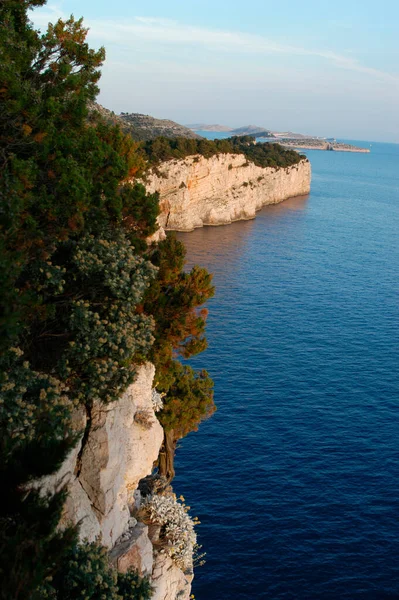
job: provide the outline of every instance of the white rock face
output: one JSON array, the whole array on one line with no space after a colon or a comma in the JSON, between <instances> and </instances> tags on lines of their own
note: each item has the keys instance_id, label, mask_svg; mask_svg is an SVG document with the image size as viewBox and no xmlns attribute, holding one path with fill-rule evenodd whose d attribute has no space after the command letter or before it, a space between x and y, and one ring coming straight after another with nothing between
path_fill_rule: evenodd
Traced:
<instances>
[{"instance_id":1,"label":"white rock face","mask_svg":"<svg viewBox=\"0 0 399 600\"><path fill-rule=\"evenodd\" d=\"M192 579L192 574L186 574L173 563L172 559L163 553L157 553L155 557L153 570L152 583L154 588L154 592L151 600L188 600L190 596Z\"/></svg>"},{"instance_id":2,"label":"white rock face","mask_svg":"<svg viewBox=\"0 0 399 600\"><path fill-rule=\"evenodd\" d=\"M125 573L131 568L138 572L140 576L151 576L153 569L153 547L148 534L148 526L143 523L137 523L135 527L122 537L128 536L126 540L122 541L118 541L110 553L109 557L112 563L116 566L118 571Z\"/></svg>"},{"instance_id":3,"label":"white rock face","mask_svg":"<svg viewBox=\"0 0 399 600\"><path fill-rule=\"evenodd\" d=\"M78 445L71 453L58 473L45 480L44 490L54 491L66 483L69 494L65 507L62 523L80 523L80 537L93 541L97 538L110 549L129 526L130 513L129 508L134 501L133 495L140 479L151 473L154 462L157 458L163 439L163 430L155 415L152 406L152 384L155 370L153 364L147 363L139 367L137 379L127 390L120 399L110 404L94 406L91 415L85 416L80 413L80 420L78 429L83 431L90 418L89 427ZM150 428L145 428L134 421L135 412L145 410L150 417Z\"/></svg>"},{"instance_id":4,"label":"white rock face","mask_svg":"<svg viewBox=\"0 0 399 600\"><path fill-rule=\"evenodd\" d=\"M161 226L155 233L150 236L149 235L146 239L147 244L155 244L165 239L166 235L164 230Z\"/></svg>"},{"instance_id":5,"label":"white rock face","mask_svg":"<svg viewBox=\"0 0 399 600\"><path fill-rule=\"evenodd\" d=\"M311 168L309 161L305 159L295 165L285 168L262 168L247 160L243 154L221 154L207 159L199 155L188 157L182 160L173 160L162 163L155 172L150 169L145 184L149 192L159 191L161 212L159 219L160 226L167 230L189 231L205 225L220 225L230 223L234 221L254 218L257 211L265 205L280 202L288 198L307 194L310 190Z\"/></svg>"},{"instance_id":6,"label":"white rock face","mask_svg":"<svg viewBox=\"0 0 399 600\"><path fill-rule=\"evenodd\" d=\"M134 505L139 481L151 472L163 440L163 430L154 413L152 402L152 387L155 369L151 362L138 367L138 377L119 400L107 405L95 405L89 415L82 408L73 415L74 430L83 432L81 438L57 473L36 483L45 492L53 493L66 485L68 493L61 525L80 523L80 539L98 540L111 550L110 559L122 573L132 566L141 575L150 575L156 591L154 598L165 600L189 600L192 577L186 575L165 555L154 554L148 525L140 523L130 516L130 508ZM146 414L145 426L134 419L137 412Z\"/></svg>"}]
</instances>

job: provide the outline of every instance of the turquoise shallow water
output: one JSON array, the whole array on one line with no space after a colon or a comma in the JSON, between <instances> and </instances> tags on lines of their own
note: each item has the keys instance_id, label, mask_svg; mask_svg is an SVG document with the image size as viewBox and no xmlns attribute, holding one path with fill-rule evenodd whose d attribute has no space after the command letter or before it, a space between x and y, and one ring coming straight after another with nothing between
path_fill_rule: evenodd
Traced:
<instances>
[{"instance_id":1,"label":"turquoise shallow water","mask_svg":"<svg viewBox=\"0 0 399 600\"><path fill-rule=\"evenodd\" d=\"M182 493L200 519L199 538L207 553L207 565L197 570L193 589L197 600L292 599L399 599L399 405L398 382L399 178L399 145L374 144L369 155L308 151L313 170L312 192L308 198L294 199L261 210L255 220L178 235L187 245L189 264L199 263L213 272L218 294L209 303L208 350L190 363L197 368L206 368L214 378L217 414L182 441L177 453L175 491Z\"/></svg>"}]
</instances>

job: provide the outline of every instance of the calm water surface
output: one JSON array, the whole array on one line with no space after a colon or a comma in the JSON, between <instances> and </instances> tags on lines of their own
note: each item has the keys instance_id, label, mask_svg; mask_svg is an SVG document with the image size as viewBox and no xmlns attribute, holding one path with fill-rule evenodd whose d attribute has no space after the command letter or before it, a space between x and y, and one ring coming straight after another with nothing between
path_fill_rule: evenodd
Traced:
<instances>
[{"instance_id":1,"label":"calm water surface","mask_svg":"<svg viewBox=\"0 0 399 600\"><path fill-rule=\"evenodd\" d=\"M197 368L206 368L214 378L217 413L183 441L177 452L175 490L183 495L201 521L199 537L207 553L207 564L197 571L193 589L197 600L292 599L399 599L399 405L398 382L399 180L399 145L374 144L370 155L308 151L313 169L312 192L308 198L294 199L262 210L255 220L178 235L187 245L189 264L199 263L213 272L218 294L209 303L208 350L190 363Z\"/></svg>"}]
</instances>

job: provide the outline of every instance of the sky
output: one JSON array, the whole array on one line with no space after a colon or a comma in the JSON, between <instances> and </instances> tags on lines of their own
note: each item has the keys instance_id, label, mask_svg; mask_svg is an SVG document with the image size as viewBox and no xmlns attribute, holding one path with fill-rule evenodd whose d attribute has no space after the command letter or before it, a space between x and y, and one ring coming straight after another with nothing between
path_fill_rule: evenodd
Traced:
<instances>
[{"instance_id":1,"label":"sky","mask_svg":"<svg viewBox=\"0 0 399 600\"><path fill-rule=\"evenodd\" d=\"M115 112L137 112L174 120L180 123L217 123L234 127L252 124L276 131L292 131L316 135L349 139L383 141L399 143L399 0L199 0L140 0L49 0L45 6L32 12L31 18L35 26L44 32L48 23L73 15L77 18L83 16L85 25L89 28L88 41L93 48L105 46L107 58L102 68L99 102Z\"/></svg>"}]
</instances>

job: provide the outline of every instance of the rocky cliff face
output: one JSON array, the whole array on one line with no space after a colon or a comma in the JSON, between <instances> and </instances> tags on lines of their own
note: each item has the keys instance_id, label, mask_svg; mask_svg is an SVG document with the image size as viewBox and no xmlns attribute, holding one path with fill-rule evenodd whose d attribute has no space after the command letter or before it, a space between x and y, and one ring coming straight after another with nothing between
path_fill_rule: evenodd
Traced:
<instances>
[{"instance_id":1,"label":"rocky cliff face","mask_svg":"<svg viewBox=\"0 0 399 600\"><path fill-rule=\"evenodd\" d=\"M139 481L151 473L163 441L163 430L154 413L152 402L152 387L155 369L151 362L139 367L137 379L118 400L107 405L96 405L87 414L82 411L75 413L74 429L82 432L81 439L57 473L39 483L44 491L53 492L66 485L68 494L61 526L69 523L80 524L80 539L97 540L110 549L110 559L121 572L133 567L142 575L149 575L154 583L154 600L189 600L192 576L186 575L165 555L160 553L150 527L131 516L140 502Z\"/></svg>"},{"instance_id":2,"label":"rocky cliff face","mask_svg":"<svg viewBox=\"0 0 399 600\"><path fill-rule=\"evenodd\" d=\"M164 549L164 545L160 539L160 527L138 520L140 500L139 482L151 473L163 441L163 430L154 413L152 401L152 388L155 369L151 363L139 366L137 379L120 398L107 405L96 404L88 411L79 410L74 416L74 428L81 433L80 441L56 474L39 483L44 492L54 492L66 485L68 494L61 525L80 523L80 538L92 541L98 540L109 549L111 562L122 572L132 567L142 575L150 576L154 590L153 600L189 600L192 576L191 568L181 568ZM310 166L307 160L285 169L261 168L247 162L245 155L218 155L207 160L200 156L192 156L183 160L166 162L149 174L146 184L148 191L160 191L162 213L159 224L167 229L189 230L205 225L217 225L254 217L256 211L266 204L279 202L289 197L308 193L310 186ZM158 242L163 233L162 227L149 241Z\"/></svg>"},{"instance_id":3,"label":"rocky cliff face","mask_svg":"<svg viewBox=\"0 0 399 600\"><path fill-rule=\"evenodd\" d=\"M162 163L159 167L149 171L145 184L149 192L159 191L160 195L161 214L159 218L160 225L165 229L187 231L206 225L222 225L238 220L254 218L256 213L262 206L280 202L288 198L306 194L310 192L311 169L309 161L305 159L295 165L285 168L262 168L247 160L243 154L221 154L207 159L199 155L188 157L182 160L173 160Z\"/></svg>"}]
</instances>

